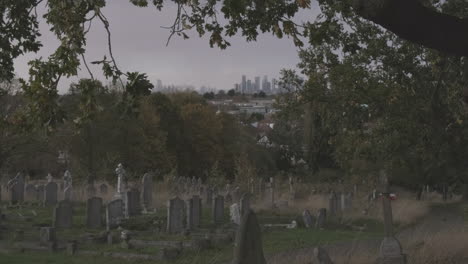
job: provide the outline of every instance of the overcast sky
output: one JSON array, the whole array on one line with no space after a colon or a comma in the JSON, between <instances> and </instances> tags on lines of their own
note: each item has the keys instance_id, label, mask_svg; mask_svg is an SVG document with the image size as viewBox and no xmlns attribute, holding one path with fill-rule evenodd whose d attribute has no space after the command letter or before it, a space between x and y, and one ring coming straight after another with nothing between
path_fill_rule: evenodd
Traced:
<instances>
[{"instance_id":1,"label":"overcast sky","mask_svg":"<svg viewBox=\"0 0 468 264\"><path fill-rule=\"evenodd\" d=\"M128 0L113 0L108 2L103 12L109 20L112 37L113 52L119 66L124 71L137 71L147 73L151 81L155 84L157 79L161 79L164 84L191 84L198 88L203 85L224 89L232 89L235 82L240 82L242 73L252 80L256 76L268 75L270 78L279 76L279 71L284 68L294 68L299 61L296 48L290 38L278 39L269 33L260 35L256 42L246 42L244 38L237 36L230 39L232 46L223 51L218 48L210 48L207 37L199 38L196 32L187 32L191 39L185 40L175 36L166 48L166 42L170 32L160 26L169 26L175 17L175 9L168 7L159 12L153 7L143 8L133 7ZM15 62L15 71L20 77L27 78L28 68L27 61L40 56L46 57L53 52L58 45L56 38L49 30L49 26L42 20L40 24L43 47L38 54L28 54L19 58ZM101 60L107 52L107 36L101 22L96 19L88 36L86 57L88 62L95 60ZM307 20L318 12L315 5L311 10L305 11L298 16L297 21ZM70 80L62 80L59 86L60 92L68 91L69 83L78 79L74 78ZM77 78L89 78L88 72L82 70ZM101 70L99 66L91 68L94 74L100 76Z\"/></svg>"}]
</instances>

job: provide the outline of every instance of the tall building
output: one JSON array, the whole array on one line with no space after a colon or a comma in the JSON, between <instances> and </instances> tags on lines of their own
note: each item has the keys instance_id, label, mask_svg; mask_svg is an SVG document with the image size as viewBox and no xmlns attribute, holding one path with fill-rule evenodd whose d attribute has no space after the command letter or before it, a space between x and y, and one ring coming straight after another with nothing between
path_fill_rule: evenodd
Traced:
<instances>
[{"instance_id":1,"label":"tall building","mask_svg":"<svg viewBox=\"0 0 468 264\"><path fill-rule=\"evenodd\" d=\"M273 78L271 84L271 92L272 94L276 94L277 92L278 81L277 80Z\"/></svg>"},{"instance_id":2,"label":"tall building","mask_svg":"<svg viewBox=\"0 0 468 264\"><path fill-rule=\"evenodd\" d=\"M253 90L252 84L251 80L247 80L247 88L245 93L251 94Z\"/></svg>"},{"instance_id":3,"label":"tall building","mask_svg":"<svg viewBox=\"0 0 468 264\"><path fill-rule=\"evenodd\" d=\"M245 75L242 75L241 89L241 93L246 93L247 88L247 84L246 77Z\"/></svg>"},{"instance_id":4,"label":"tall building","mask_svg":"<svg viewBox=\"0 0 468 264\"><path fill-rule=\"evenodd\" d=\"M156 91L162 91L163 89L163 85L161 80L159 79L158 78L156 85Z\"/></svg>"},{"instance_id":5,"label":"tall building","mask_svg":"<svg viewBox=\"0 0 468 264\"><path fill-rule=\"evenodd\" d=\"M261 88L260 83L260 78L258 75L256 78L255 76L255 81L254 92L257 93L259 92Z\"/></svg>"}]
</instances>

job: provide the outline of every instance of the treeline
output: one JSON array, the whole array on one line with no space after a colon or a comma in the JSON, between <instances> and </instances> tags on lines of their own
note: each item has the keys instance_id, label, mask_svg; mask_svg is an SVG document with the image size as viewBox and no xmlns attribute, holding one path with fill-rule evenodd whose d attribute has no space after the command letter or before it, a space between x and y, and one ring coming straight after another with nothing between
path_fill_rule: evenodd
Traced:
<instances>
[{"instance_id":1,"label":"treeline","mask_svg":"<svg viewBox=\"0 0 468 264\"><path fill-rule=\"evenodd\" d=\"M39 129L30 122L35 115L28 116L31 105L22 92L5 94L0 97L2 117L0 144L0 168L11 173L24 170L33 178L43 178L49 171L56 177L61 177L66 168L71 170L74 177L91 181L98 179L111 179L115 177L114 169L118 163L123 163L129 173L135 177L140 177L144 172L152 171L161 176L171 174L188 177L200 177L205 180L216 181L232 180L253 173L257 176L268 177L277 172L278 153L257 145L257 134L248 124L244 124L238 117L218 111L196 92L184 92L169 94L142 92L129 92L103 86L99 81L84 79L71 86L69 92L57 98L57 106L55 116L61 116L52 130L49 125Z\"/></svg>"}]
</instances>

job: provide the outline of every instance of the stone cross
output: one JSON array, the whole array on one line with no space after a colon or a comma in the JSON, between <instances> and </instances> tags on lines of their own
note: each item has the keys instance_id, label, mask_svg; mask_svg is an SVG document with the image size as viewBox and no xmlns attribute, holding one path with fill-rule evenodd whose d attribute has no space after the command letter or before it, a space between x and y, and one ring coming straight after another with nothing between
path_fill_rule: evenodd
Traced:
<instances>
[{"instance_id":1,"label":"stone cross","mask_svg":"<svg viewBox=\"0 0 468 264\"><path fill-rule=\"evenodd\" d=\"M71 173L67 170L66 170L63 177L64 184L64 188L62 189L66 189L67 187L71 187L72 185L72 177Z\"/></svg>"},{"instance_id":2,"label":"stone cross","mask_svg":"<svg viewBox=\"0 0 468 264\"><path fill-rule=\"evenodd\" d=\"M380 179L382 191L382 205L383 207L384 221L385 237L392 237L393 235L393 218L391 204L390 195L389 184L388 179L384 171L381 171Z\"/></svg>"},{"instance_id":3,"label":"stone cross","mask_svg":"<svg viewBox=\"0 0 468 264\"><path fill-rule=\"evenodd\" d=\"M393 220L391 204L389 182L385 171L383 169L380 173L380 180L382 191L382 202L384 217L384 222L385 236L381 244L380 251L379 264L406 264L406 257L402 254L402 250L400 242L394 237L393 232Z\"/></svg>"},{"instance_id":4,"label":"stone cross","mask_svg":"<svg viewBox=\"0 0 468 264\"><path fill-rule=\"evenodd\" d=\"M122 196L126 189L126 172L121 163L120 162L115 170L116 173L118 178L117 184L116 197L122 197Z\"/></svg>"}]
</instances>

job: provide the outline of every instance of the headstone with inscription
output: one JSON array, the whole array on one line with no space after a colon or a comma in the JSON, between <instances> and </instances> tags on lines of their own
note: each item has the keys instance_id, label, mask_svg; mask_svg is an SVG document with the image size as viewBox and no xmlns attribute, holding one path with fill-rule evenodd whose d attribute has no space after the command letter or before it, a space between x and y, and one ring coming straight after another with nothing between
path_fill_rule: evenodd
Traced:
<instances>
[{"instance_id":1,"label":"headstone with inscription","mask_svg":"<svg viewBox=\"0 0 468 264\"><path fill-rule=\"evenodd\" d=\"M224 221L224 197L220 195L217 195L214 199L213 203L212 212L213 218L213 222L216 224L222 224Z\"/></svg>"},{"instance_id":2,"label":"headstone with inscription","mask_svg":"<svg viewBox=\"0 0 468 264\"><path fill-rule=\"evenodd\" d=\"M58 196L58 187L56 183L54 182L48 182L45 186L44 190L43 205L46 206L54 206L57 204Z\"/></svg>"},{"instance_id":3,"label":"headstone with inscription","mask_svg":"<svg viewBox=\"0 0 468 264\"><path fill-rule=\"evenodd\" d=\"M167 232L172 234L176 233L180 233L184 231L184 208L185 206L184 201L177 197L174 198L168 201L167 206Z\"/></svg>"},{"instance_id":4,"label":"headstone with inscription","mask_svg":"<svg viewBox=\"0 0 468 264\"><path fill-rule=\"evenodd\" d=\"M121 222L124 217L124 212L123 214L124 209L124 205L122 200L121 199L117 199L108 203L106 207L106 220L107 230L110 230L118 227L121 223Z\"/></svg>"},{"instance_id":5,"label":"headstone with inscription","mask_svg":"<svg viewBox=\"0 0 468 264\"><path fill-rule=\"evenodd\" d=\"M64 200L59 202L58 203L54 210L54 221L53 226L56 228L71 228L73 223L73 209L72 204L70 201Z\"/></svg>"},{"instance_id":6,"label":"headstone with inscription","mask_svg":"<svg viewBox=\"0 0 468 264\"><path fill-rule=\"evenodd\" d=\"M102 198L98 197L92 197L87 200L86 209L86 224L88 228L91 228L96 229L101 227L102 225Z\"/></svg>"}]
</instances>

